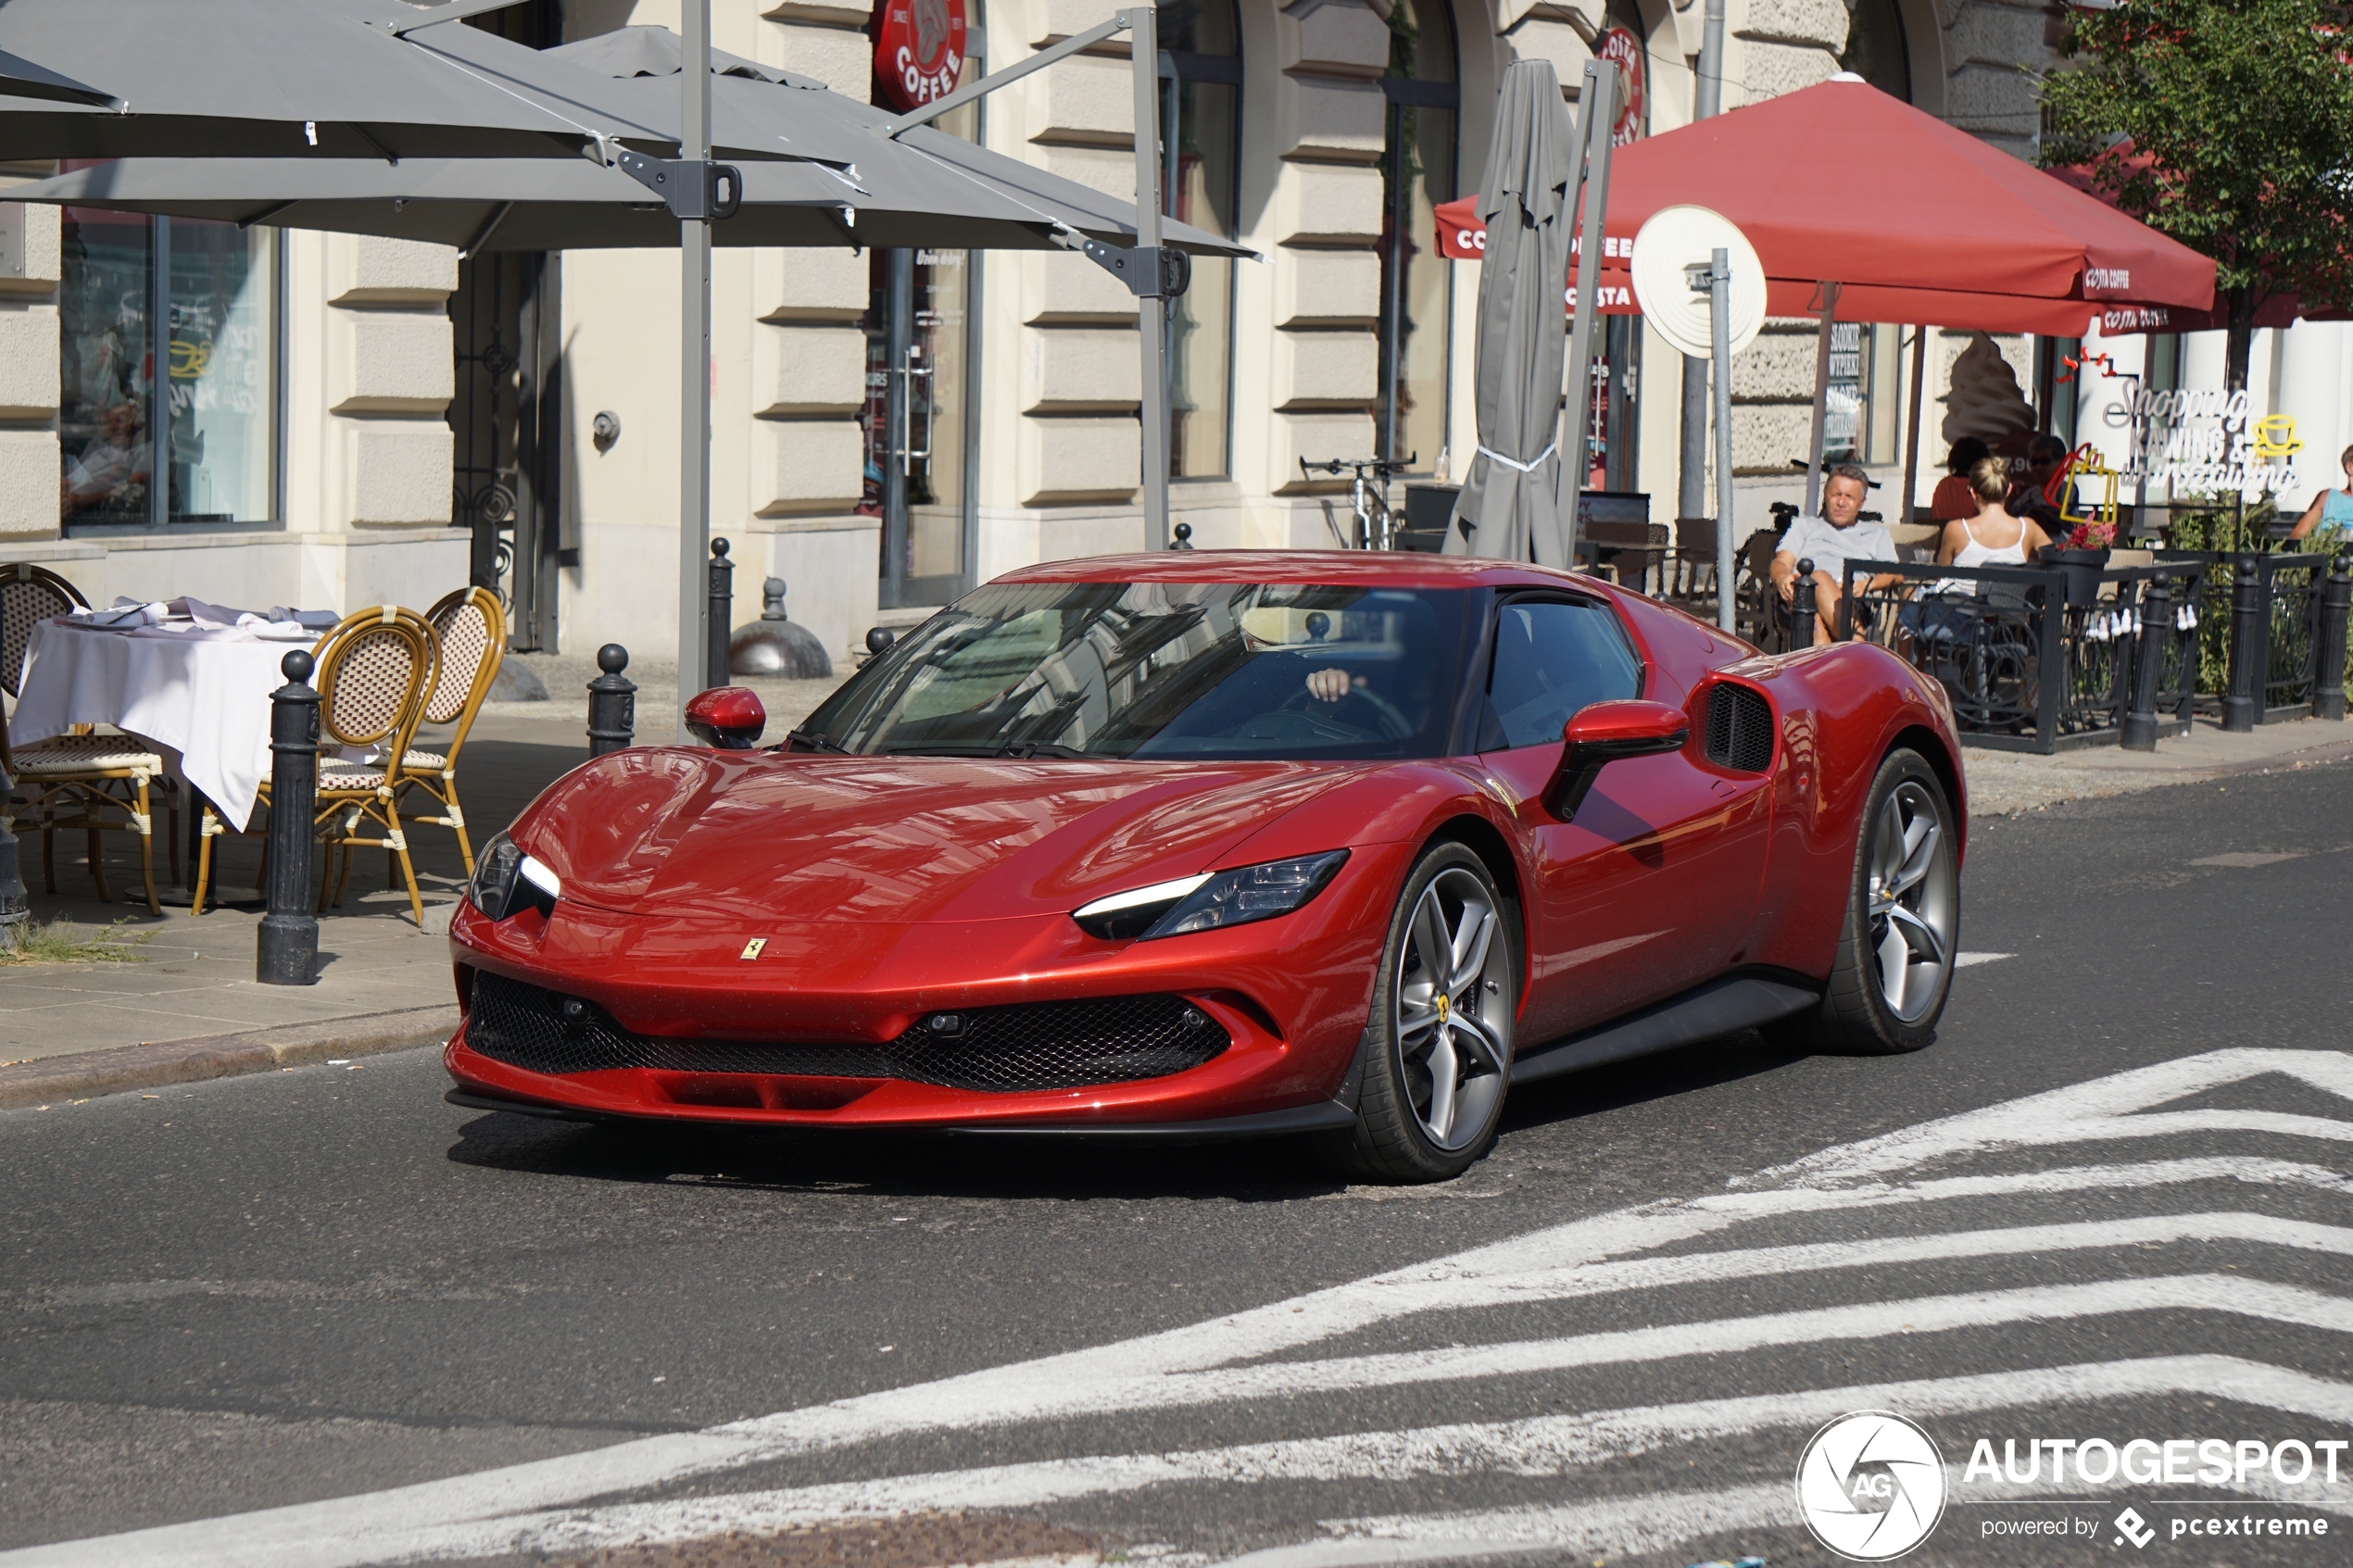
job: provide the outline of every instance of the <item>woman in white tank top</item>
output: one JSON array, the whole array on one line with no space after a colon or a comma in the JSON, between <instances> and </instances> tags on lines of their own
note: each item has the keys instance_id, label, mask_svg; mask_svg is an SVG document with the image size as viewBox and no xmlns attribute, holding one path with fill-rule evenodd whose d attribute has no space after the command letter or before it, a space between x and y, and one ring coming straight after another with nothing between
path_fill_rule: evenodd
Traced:
<instances>
[{"instance_id":1,"label":"woman in white tank top","mask_svg":"<svg viewBox=\"0 0 2353 1568\"><path fill-rule=\"evenodd\" d=\"M2032 519L2012 516L2002 503L2007 492L2007 473L2001 460L1988 458L1972 466L1969 478L1980 509L1975 517L1948 522L1938 549L1938 563L1965 569L1984 566L2023 565L2052 545L2050 539ZM1943 579L1930 591L1936 595L1974 595L1979 583L1968 579Z\"/></svg>"}]
</instances>

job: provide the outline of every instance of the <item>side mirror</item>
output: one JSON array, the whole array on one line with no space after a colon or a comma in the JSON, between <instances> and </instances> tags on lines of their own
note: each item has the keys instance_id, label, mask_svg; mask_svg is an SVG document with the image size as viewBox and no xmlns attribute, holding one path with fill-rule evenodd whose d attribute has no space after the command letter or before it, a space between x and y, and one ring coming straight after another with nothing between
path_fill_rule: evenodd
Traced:
<instances>
[{"instance_id":1,"label":"side mirror","mask_svg":"<svg viewBox=\"0 0 2353 1568\"><path fill-rule=\"evenodd\" d=\"M763 704L755 693L745 687L724 686L702 691L687 702L684 715L686 725L703 744L724 750L753 749L764 730L766 717Z\"/></svg>"},{"instance_id":2,"label":"side mirror","mask_svg":"<svg viewBox=\"0 0 2353 1568\"><path fill-rule=\"evenodd\" d=\"M1684 710L1663 703L1640 700L1614 700L1590 704L1571 718L1564 731L1564 751L1543 798L1547 809L1563 822L1571 820L1605 765L1617 759L1678 751L1688 739L1690 721Z\"/></svg>"}]
</instances>

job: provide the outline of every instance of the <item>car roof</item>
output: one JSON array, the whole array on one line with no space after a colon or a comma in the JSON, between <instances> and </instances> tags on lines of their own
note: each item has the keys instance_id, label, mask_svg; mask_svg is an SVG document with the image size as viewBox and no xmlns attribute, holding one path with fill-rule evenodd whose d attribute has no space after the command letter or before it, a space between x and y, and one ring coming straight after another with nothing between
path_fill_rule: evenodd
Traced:
<instances>
[{"instance_id":1,"label":"car roof","mask_svg":"<svg viewBox=\"0 0 2353 1568\"><path fill-rule=\"evenodd\" d=\"M1431 589L1522 585L1567 587L1614 597L1610 585L1585 575L1500 559L1395 551L1332 550L1174 550L1049 561L1020 569L992 580L997 583L1180 583L1358 584Z\"/></svg>"}]
</instances>

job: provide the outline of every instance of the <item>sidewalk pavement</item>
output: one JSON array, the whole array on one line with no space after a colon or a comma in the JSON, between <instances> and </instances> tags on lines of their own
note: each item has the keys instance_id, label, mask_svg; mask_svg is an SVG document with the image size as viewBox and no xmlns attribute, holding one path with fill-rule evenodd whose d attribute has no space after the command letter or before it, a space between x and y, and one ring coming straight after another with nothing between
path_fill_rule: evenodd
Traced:
<instances>
[{"instance_id":1,"label":"sidewalk pavement","mask_svg":"<svg viewBox=\"0 0 2353 1568\"><path fill-rule=\"evenodd\" d=\"M321 921L321 978L313 987L262 986L254 978L259 838L215 840L228 905L194 919L183 907L152 917L140 900L133 840L108 834L106 861L116 902L98 901L76 841L57 845L57 895L44 894L37 836L23 843L23 868L36 918L94 927L120 920L121 937L145 940L135 962L0 965L0 1109L68 1103L94 1095L443 1043L457 1021L445 932L464 877L453 834L421 824L409 835L427 907L423 931L411 922L406 895L373 851L357 855L348 902ZM2208 722L2145 755L2104 747L2044 757L1968 748L1964 754L1973 816L1982 818L2226 775L2353 759L2353 725L2303 720L2227 735ZM480 719L460 759L460 791L475 844L483 843L559 775L585 759L585 692L586 661L548 677L549 702L492 704ZM832 687L824 682L751 682L769 709L772 740L800 720ZM675 686L640 682L638 734L650 744L675 699ZM532 659L543 672L560 661Z\"/></svg>"}]
</instances>

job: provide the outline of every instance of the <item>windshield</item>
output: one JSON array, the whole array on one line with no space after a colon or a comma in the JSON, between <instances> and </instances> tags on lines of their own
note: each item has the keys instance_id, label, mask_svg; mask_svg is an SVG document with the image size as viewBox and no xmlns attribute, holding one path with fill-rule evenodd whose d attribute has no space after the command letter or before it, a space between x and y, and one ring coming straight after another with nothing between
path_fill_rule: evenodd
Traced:
<instances>
[{"instance_id":1,"label":"windshield","mask_svg":"<svg viewBox=\"0 0 2353 1568\"><path fill-rule=\"evenodd\" d=\"M924 624L822 705L793 737L795 746L872 754L1379 760L1444 755L1464 654L1468 593L1292 584L1077 583L985 585Z\"/></svg>"}]
</instances>

